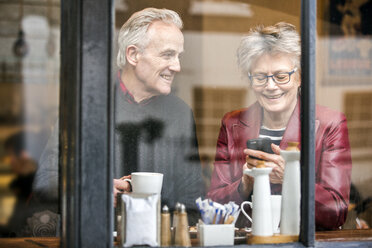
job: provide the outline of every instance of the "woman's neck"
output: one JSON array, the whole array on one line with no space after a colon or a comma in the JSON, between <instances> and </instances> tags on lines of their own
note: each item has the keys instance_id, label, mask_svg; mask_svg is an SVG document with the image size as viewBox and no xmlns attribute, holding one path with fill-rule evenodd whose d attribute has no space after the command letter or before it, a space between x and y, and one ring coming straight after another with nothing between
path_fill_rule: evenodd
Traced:
<instances>
[{"instance_id":1,"label":"woman's neck","mask_svg":"<svg viewBox=\"0 0 372 248\"><path fill-rule=\"evenodd\" d=\"M270 129L281 129L286 127L290 118L297 103L297 101L291 108L290 110L283 112L278 113L272 112L268 112L264 110L263 111L263 118L262 125Z\"/></svg>"}]
</instances>

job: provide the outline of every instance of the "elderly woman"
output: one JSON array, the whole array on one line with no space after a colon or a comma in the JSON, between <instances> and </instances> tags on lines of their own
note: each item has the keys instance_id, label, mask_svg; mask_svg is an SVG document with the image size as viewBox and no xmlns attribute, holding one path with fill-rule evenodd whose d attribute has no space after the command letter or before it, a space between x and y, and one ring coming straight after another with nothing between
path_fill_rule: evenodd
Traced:
<instances>
[{"instance_id":1,"label":"elderly woman","mask_svg":"<svg viewBox=\"0 0 372 248\"><path fill-rule=\"evenodd\" d=\"M281 194L285 162L279 151L285 149L290 141L300 142L300 106L299 97L301 82L300 58L301 54L300 39L293 25L286 23L279 23L273 26L264 27L260 26L251 30L247 36L243 38L238 49L238 65L249 81L251 90L256 94L257 102L247 108L233 111L223 117L217 144L217 149L212 177L208 197L215 201L222 203L234 201L238 204L250 197L253 187L253 178L242 173L244 169L256 167L258 161L257 157L265 160L266 166L274 168L270 174L271 190L272 194ZM337 112L321 106L316 106L316 142L315 146L316 154L316 180L315 193L316 223L317 229L336 229L344 223L347 213L349 198L351 167L351 159L346 120L343 114ZM247 140L259 137L270 137L272 141L271 147L273 154L251 149L245 149Z\"/></svg>"}]
</instances>

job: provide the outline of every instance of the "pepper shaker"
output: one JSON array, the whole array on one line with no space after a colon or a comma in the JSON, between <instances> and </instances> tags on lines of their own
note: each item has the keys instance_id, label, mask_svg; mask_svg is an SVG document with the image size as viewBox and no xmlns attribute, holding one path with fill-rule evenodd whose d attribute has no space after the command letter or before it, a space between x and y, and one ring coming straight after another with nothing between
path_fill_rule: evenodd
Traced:
<instances>
[{"instance_id":1,"label":"pepper shaker","mask_svg":"<svg viewBox=\"0 0 372 248\"><path fill-rule=\"evenodd\" d=\"M171 233L170 218L169 207L168 209L167 205L164 205L162 209L161 218L161 246L170 246L171 244Z\"/></svg>"},{"instance_id":2,"label":"pepper shaker","mask_svg":"<svg viewBox=\"0 0 372 248\"><path fill-rule=\"evenodd\" d=\"M178 215L177 224L175 234L175 245L178 246L189 247L191 246L191 242L188 227L188 222L186 210L185 205L181 204L181 206Z\"/></svg>"},{"instance_id":3,"label":"pepper shaker","mask_svg":"<svg viewBox=\"0 0 372 248\"><path fill-rule=\"evenodd\" d=\"M171 234L172 244L175 244L175 240L176 228L178 221L178 214L180 210L181 206L181 205L178 201L175 206L175 210L173 212L172 226L171 230Z\"/></svg>"}]
</instances>

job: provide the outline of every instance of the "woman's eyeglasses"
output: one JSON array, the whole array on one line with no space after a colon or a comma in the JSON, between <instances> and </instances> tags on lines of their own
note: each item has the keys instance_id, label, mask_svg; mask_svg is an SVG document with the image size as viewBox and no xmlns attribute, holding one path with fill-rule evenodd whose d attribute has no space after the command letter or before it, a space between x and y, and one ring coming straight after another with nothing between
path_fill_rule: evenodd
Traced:
<instances>
[{"instance_id":1,"label":"woman's eyeglasses","mask_svg":"<svg viewBox=\"0 0 372 248\"><path fill-rule=\"evenodd\" d=\"M248 76L253 86L263 86L267 84L269 76L270 77L271 77L275 83L281 85L289 83L291 78L291 75L297 71L297 67L295 67L292 71L288 72L279 72L272 75L262 74L258 74L252 75L249 73L248 72Z\"/></svg>"}]
</instances>

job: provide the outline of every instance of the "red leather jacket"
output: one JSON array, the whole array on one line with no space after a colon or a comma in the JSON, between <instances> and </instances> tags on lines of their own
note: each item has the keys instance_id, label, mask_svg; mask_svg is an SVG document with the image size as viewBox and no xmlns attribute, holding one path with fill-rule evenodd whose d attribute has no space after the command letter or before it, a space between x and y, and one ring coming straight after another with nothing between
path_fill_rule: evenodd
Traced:
<instances>
[{"instance_id":1,"label":"red leather jacket","mask_svg":"<svg viewBox=\"0 0 372 248\"><path fill-rule=\"evenodd\" d=\"M316 107L316 121L315 125L316 131L315 152L316 175L315 194L315 205L316 225L317 229L335 229L342 225L345 221L348 209L350 185L351 181L351 168L352 164L346 119L343 114L318 105ZM238 204L247 199L243 199L237 189L240 183L242 176L242 168L245 162L245 156L243 151L246 146L246 140L258 137L261 124L262 114L262 108L257 102L248 108L234 111L226 114L223 119L217 143L217 148L213 172L208 197L213 200L222 203L233 201ZM287 127L280 145L280 149L286 149L288 141L296 141L300 142L300 109L298 103L289 121ZM276 188L281 191L281 185L272 185L272 190Z\"/></svg>"}]
</instances>

